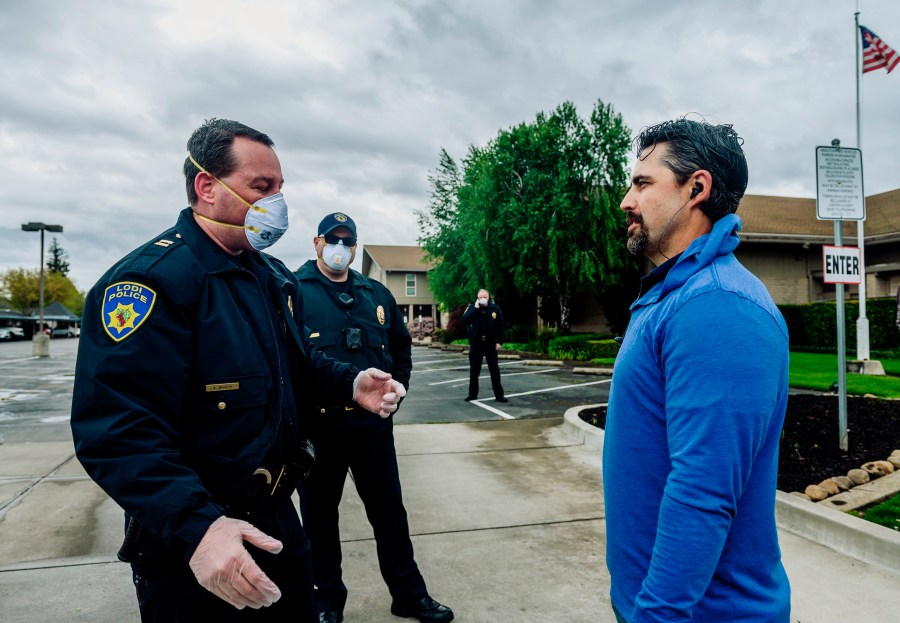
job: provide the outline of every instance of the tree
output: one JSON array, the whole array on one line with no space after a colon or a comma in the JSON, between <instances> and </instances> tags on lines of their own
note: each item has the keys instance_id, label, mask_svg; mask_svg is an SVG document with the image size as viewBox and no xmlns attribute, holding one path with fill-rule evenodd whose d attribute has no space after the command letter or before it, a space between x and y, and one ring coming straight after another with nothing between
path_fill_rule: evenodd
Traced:
<instances>
[{"instance_id":1,"label":"tree","mask_svg":"<svg viewBox=\"0 0 900 623\"><path fill-rule=\"evenodd\" d=\"M58 244L58 239L54 236L48 251L49 255L46 264L47 270L52 273L58 273L66 277L70 269L68 258L68 253Z\"/></svg>"},{"instance_id":2,"label":"tree","mask_svg":"<svg viewBox=\"0 0 900 623\"><path fill-rule=\"evenodd\" d=\"M419 214L420 242L437 264L428 279L436 296L450 309L460 302L461 286L468 301L473 287L486 287L493 292L539 297L542 302L540 312L544 319L558 324L562 333L570 332L572 298L587 293L599 298L621 284L623 275L635 270L636 262L625 251L626 227L617 205L628 184L627 155L631 133L611 107L598 100L588 121L579 117L574 105L567 101L549 114L539 113L533 121L504 130L484 148L470 147L461 174L444 150L437 170L428 176L432 191L428 209Z\"/></svg>"},{"instance_id":3,"label":"tree","mask_svg":"<svg viewBox=\"0 0 900 623\"><path fill-rule=\"evenodd\" d=\"M9 300L12 306L23 314L30 315L39 313L40 285L40 277L39 270L35 269L13 268L0 274L0 294ZM44 293L44 302L45 306L57 301L61 302L75 314L81 316L84 304L84 294L78 291L73 282L61 272L49 272L45 274Z\"/></svg>"}]
</instances>

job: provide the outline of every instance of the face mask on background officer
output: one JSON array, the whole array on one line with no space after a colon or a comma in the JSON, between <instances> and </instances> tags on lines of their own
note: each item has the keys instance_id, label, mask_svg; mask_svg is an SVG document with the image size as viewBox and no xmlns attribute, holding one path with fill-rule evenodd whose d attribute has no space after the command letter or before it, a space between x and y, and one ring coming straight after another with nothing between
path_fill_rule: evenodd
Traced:
<instances>
[{"instance_id":1,"label":"face mask on background officer","mask_svg":"<svg viewBox=\"0 0 900 623\"><path fill-rule=\"evenodd\" d=\"M355 258L357 241L350 229L343 227L338 227L325 234L316 236L313 240L317 256L317 262L321 271L335 281L346 281L349 267Z\"/></svg>"}]
</instances>

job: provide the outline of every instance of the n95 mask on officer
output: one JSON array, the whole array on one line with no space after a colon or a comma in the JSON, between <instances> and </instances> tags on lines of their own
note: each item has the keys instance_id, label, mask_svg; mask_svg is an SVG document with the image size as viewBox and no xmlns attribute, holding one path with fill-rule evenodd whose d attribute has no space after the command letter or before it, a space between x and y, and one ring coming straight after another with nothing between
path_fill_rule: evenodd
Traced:
<instances>
[{"instance_id":1,"label":"n95 mask on officer","mask_svg":"<svg viewBox=\"0 0 900 623\"><path fill-rule=\"evenodd\" d=\"M326 244L322 251L321 256L326 265L333 270L340 271L346 270L349 266L350 261L352 257L352 248L344 246L341 242L338 244Z\"/></svg>"}]
</instances>

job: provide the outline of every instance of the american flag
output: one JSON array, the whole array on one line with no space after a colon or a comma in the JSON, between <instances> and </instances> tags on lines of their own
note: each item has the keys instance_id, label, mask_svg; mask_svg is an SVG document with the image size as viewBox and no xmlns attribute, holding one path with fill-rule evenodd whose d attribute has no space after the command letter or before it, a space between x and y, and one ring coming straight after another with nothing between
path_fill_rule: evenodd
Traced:
<instances>
[{"instance_id":1,"label":"american flag","mask_svg":"<svg viewBox=\"0 0 900 623\"><path fill-rule=\"evenodd\" d=\"M889 74L900 62L900 55L873 32L865 27L860 25L859 27L861 32L863 55L863 66L862 73L877 70L885 67Z\"/></svg>"}]
</instances>

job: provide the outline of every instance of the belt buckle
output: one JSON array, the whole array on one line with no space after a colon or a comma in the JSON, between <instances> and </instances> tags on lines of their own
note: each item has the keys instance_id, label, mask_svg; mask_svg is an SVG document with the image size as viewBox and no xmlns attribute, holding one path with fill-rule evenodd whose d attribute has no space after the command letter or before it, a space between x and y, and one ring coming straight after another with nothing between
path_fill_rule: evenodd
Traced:
<instances>
[{"instance_id":1,"label":"belt buckle","mask_svg":"<svg viewBox=\"0 0 900 623\"><path fill-rule=\"evenodd\" d=\"M273 474L269 469L263 468L259 468L253 472L253 476L262 475L265 479L266 484L268 491L267 496L273 496L277 490L279 484L285 472L286 466L282 465L278 470L273 482Z\"/></svg>"}]
</instances>

